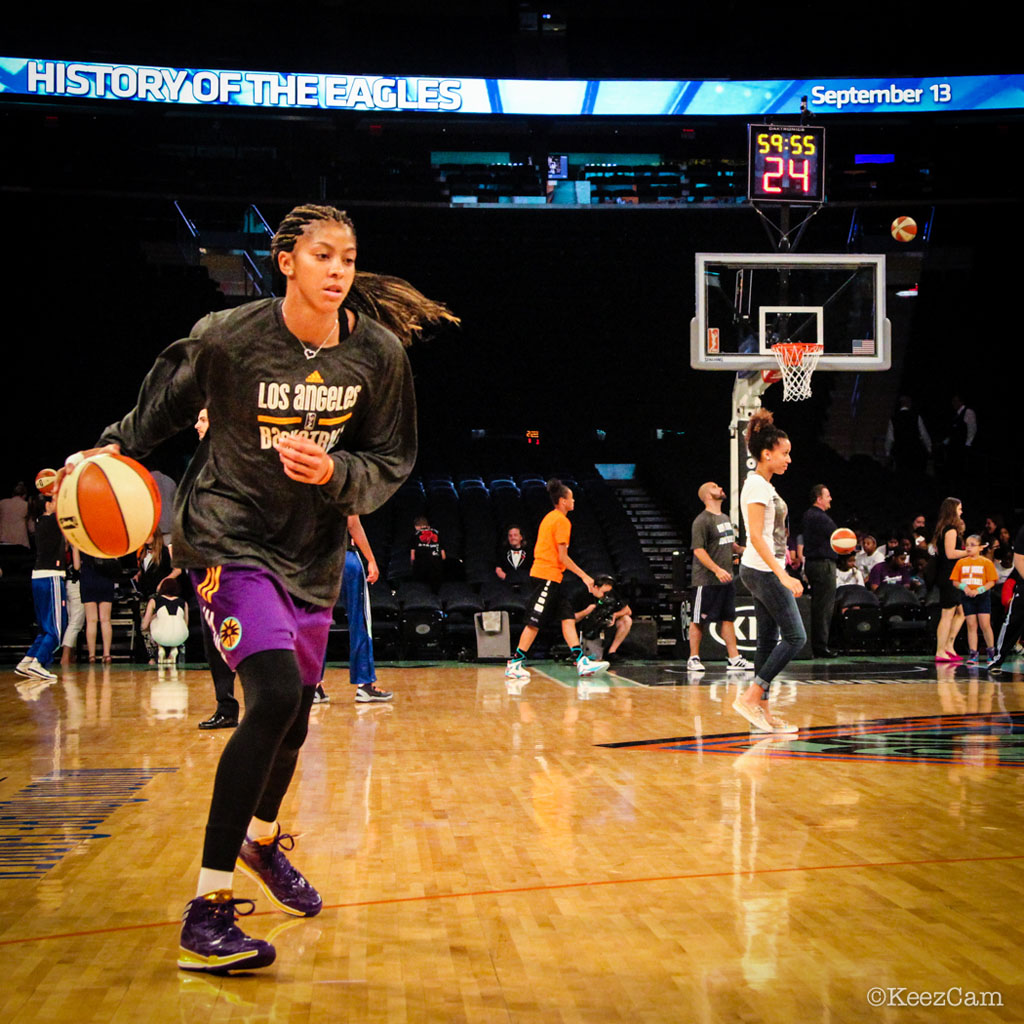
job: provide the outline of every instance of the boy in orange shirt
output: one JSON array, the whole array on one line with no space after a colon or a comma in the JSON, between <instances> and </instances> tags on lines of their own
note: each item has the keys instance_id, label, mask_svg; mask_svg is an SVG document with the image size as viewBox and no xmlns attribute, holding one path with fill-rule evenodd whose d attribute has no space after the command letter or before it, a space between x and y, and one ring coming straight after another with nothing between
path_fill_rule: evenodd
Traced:
<instances>
[{"instance_id":1,"label":"boy in orange shirt","mask_svg":"<svg viewBox=\"0 0 1024 1024\"><path fill-rule=\"evenodd\" d=\"M507 663L505 678L524 682L531 677L522 664L541 626L554 620L558 615L564 637L575 659L579 677L588 676L608 668L608 661L594 661L583 654L576 625L574 609L559 588L566 568L578 576L590 590L594 580L567 555L571 530L568 514L574 507L573 492L558 479L551 479L546 486L554 508L541 522L534 549L534 560L529 574L537 584L527 605L525 623L517 649Z\"/></svg>"},{"instance_id":2,"label":"boy in orange shirt","mask_svg":"<svg viewBox=\"0 0 1024 1024\"><path fill-rule=\"evenodd\" d=\"M990 591L998 579L994 563L981 555L982 542L979 536L973 535L966 538L965 545L967 555L956 562L950 578L965 594L962 605L966 621L969 649L966 665L977 665L979 661L978 640L978 628L980 624L987 646L987 664L992 662L995 656L993 631L991 626Z\"/></svg>"}]
</instances>

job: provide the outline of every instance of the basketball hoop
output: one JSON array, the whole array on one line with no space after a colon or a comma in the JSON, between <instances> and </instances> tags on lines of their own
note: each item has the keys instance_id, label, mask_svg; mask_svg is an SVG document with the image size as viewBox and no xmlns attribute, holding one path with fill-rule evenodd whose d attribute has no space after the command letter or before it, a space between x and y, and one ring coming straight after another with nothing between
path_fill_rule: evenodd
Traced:
<instances>
[{"instance_id":1,"label":"basketball hoop","mask_svg":"<svg viewBox=\"0 0 1024 1024\"><path fill-rule=\"evenodd\" d=\"M784 386L783 401L803 400L811 397L811 378L825 346L821 344L788 342L772 345L771 349L777 359Z\"/></svg>"}]
</instances>

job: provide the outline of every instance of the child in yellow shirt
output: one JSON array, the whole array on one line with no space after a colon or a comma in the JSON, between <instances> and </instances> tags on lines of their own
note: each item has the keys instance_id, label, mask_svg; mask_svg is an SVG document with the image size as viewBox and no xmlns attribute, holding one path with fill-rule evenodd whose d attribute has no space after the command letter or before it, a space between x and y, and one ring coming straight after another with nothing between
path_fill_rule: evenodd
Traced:
<instances>
[{"instance_id":1,"label":"child in yellow shirt","mask_svg":"<svg viewBox=\"0 0 1024 1024\"><path fill-rule=\"evenodd\" d=\"M979 664L978 629L980 625L987 647L987 665L995 658L994 636L991 624L991 612L990 591L997 581L997 573L993 562L981 555L982 544L979 535L968 536L965 542L967 555L956 562L950 577L954 584L964 591L963 610L966 620L969 650L965 664L969 666Z\"/></svg>"}]
</instances>

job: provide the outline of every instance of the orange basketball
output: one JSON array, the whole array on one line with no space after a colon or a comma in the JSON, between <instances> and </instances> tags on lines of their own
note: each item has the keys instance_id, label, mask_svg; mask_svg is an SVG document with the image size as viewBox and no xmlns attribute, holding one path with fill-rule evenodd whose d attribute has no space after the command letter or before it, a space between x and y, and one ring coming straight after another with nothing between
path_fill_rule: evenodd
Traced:
<instances>
[{"instance_id":1,"label":"orange basketball","mask_svg":"<svg viewBox=\"0 0 1024 1024\"><path fill-rule=\"evenodd\" d=\"M149 472L133 459L118 454L104 453L82 460L62 482L57 499L58 524L70 544L87 554L101 558L117 558L139 549L156 529L160 517L161 503L159 492Z\"/></svg>"},{"instance_id":2,"label":"orange basketball","mask_svg":"<svg viewBox=\"0 0 1024 1024\"><path fill-rule=\"evenodd\" d=\"M830 539L831 546L834 551L840 554L848 554L856 550L857 542L857 538L855 532L849 528L840 527L833 532Z\"/></svg>"},{"instance_id":3,"label":"orange basketball","mask_svg":"<svg viewBox=\"0 0 1024 1024\"><path fill-rule=\"evenodd\" d=\"M917 233L917 226L916 222L912 217L906 216L899 216L891 223L891 233L894 239L901 242L908 242L914 239Z\"/></svg>"},{"instance_id":4,"label":"orange basketball","mask_svg":"<svg viewBox=\"0 0 1024 1024\"><path fill-rule=\"evenodd\" d=\"M44 468L37 473L34 481L36 489L40 494L47 497L52 496L57 474L56 470L49 468Z\"/></svg>"}]
</instances>

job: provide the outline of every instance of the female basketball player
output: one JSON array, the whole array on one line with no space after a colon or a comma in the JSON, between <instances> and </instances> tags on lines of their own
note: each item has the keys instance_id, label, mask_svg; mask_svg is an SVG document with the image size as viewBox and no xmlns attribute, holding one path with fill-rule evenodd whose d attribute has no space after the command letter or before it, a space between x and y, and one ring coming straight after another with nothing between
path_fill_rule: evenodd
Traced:
<instances>
[{"instance_id":1,"label":"female basketball player","mask_svg":"<svg viewBox=\"0 0 1024 1024\"><path fill-rule=\"evenodd\" d=\"M143 383L135 410L105 430L100 443L140 456L193 423L203 407L216 425L179 487L175 503L174 562L191 570L202 616L230 668L237 671L245 694L246 714L225 747L217 769L196 896L185 910L178 963L182 969L220 973L266 966L276 957L271 944L247 937L234 923L241 903L250 914L252 901L233 899L232 882L235 864L256 879L274 906L292 915L313 916L322 908L319 894L285 856L295 839L281 833L276 819L304 740L346 552L346 516L377 509L409 476L416 454L415 403L410 369L401 341L377 320L389 324L407 343L425 321L456 318L400 280L356 273L356 235L348 215L331 207L308 205L291 210L273 238L270 254L287 282L284 299L267 299L204 317L187 338L166 348Z\"/></svg>"},{"instance_id":2,"label":"female basketball player","mask_svg":"<svg viewBox=\"0 0 1024 1024\"><path fill-rule=\"evenodd\" d=\"M805 644L806 634L796 600L804 592L800 581L785 571L787 505L771 483L773 475L785 473L791 461L791 445L787 435L774 425L772 412L762 409L754 413L747 426L746 441L749 453L756 461L756 469L748 475L741 492L741 505L748 541L741 559L740 576L754 601L758 640L754 665L754 682L734 701L733 708L758 730L775 733L790 733L798 731L770 712L768 698L772 681Z\"/></svg>"},{"instance_id":3,"label":"female basketball player","mask_svg":"<svg viewBox=\"0 0 1024 1024\"><path fill-rule=\"evenodd\" d=\"M574 510L575 501L572 490L556 477L547 481L547 489L553 508L540 523L530 574L536 583L526 611L525 622L516 651L507 662L505 676L515 684L523 684L531 678L523 663L541 627L549 623L560 622L563 637L575 662L579 677L586 677L608 669L610 662L593 660L584 654L572 605L560 588L566 570L573 571L590 591L595 580L567 555L572 528L567 514Z\"/></svg>"},{"instance_id":4,"label":"female basketball player","mask_svg":"<svg viewBox=\"0 0 1024 1024\"><path fill-rule=\"evenodd\" d=\"M959 662L963 660L954 650L955 640L965 620L962 604L962 591L951 581L951 574L956 562L967 554L963 544L965 525L962 515L962 504L958 498L948 496L941 503L933 539L936 555L936 578L939 584L940 604L941 611L937 628L936 663Z\"/></svg>"}]
</instances>

